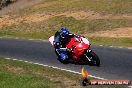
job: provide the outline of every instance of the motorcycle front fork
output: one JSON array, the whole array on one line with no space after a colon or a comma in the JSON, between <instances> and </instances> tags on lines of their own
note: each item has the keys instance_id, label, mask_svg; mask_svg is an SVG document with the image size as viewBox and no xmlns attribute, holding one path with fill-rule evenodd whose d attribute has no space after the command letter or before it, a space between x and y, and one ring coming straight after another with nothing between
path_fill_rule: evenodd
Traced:
<instances>
[{"instance_id":1,"label":"motorcycle front fork","mask_svg":"<svg viewBox=\"0 0 132 88\"><path fill-rule=\"evenodd\" d=\"M92 57L88 57L87 53L89 53L93 50L87 50L86 54L84 54L89 62L91 62Z\"/></svg>"}]
</instances>

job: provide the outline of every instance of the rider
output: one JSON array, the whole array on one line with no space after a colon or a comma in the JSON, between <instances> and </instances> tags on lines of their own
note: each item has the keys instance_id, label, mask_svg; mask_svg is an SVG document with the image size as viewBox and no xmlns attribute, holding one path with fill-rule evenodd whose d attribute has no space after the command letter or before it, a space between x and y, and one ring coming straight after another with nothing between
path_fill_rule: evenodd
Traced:
<instances>
[{"instance_id":1,"label":"rider","mask_svg":"<svg viewBox=\"0 0 132 88\"><path fill-rule=\"evenodd\" d=\"M70 41L71 38L75 36L75 34L70 33L66 27L62 27L59 32L58 30L55 34L55 38L54 36L55 40L54 38L55 42L54 46L57 50L58 48L59 55L61 60L63 60L63 61L67 59L68 57L66 53L67 52L71 52L71 49L66 48L66 44Z\"/></svg>"}]
</instances>

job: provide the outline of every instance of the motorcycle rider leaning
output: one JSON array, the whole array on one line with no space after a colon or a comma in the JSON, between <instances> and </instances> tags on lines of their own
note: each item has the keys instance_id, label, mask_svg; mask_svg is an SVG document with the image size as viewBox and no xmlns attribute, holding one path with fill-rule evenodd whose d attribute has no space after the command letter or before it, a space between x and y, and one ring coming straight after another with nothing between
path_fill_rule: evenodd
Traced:
<instances>
[{"instance_id":1,"label":"motorcycle rider leaning","mask_svg":"<svg viewBox=\"0 0 132 88\"><path fill-rule=\"evenodd\" d=\"M77 35L75 34L73 34L69 32L67 28L63 27L59 30L61 31L57 31L55 34L55 37L54 38L55 42L54 47L58 50L59 56L60 59L63 60L63 61L68 59L68 57L66 53L66 52L70 52L73 50L71 49L66 48L66 44L71 41L69 40L75 36Z\"/></svg>"}]
</instances>

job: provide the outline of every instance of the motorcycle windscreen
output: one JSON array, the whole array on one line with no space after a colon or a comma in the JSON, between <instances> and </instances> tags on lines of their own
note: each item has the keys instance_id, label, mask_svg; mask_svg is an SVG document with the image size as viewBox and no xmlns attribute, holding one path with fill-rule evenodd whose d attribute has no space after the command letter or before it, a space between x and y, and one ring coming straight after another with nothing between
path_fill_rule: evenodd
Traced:
<instances>
[{"instance_id":1,"label":"motorcycle windscreen","mask_svg":"<svg viewBox=\"0 0 132 88\"><path fill-rule=\"evenodd\" d=\"M82 41L86 44L90 45L90 44L87 38L82 38Z\"/></svg>"},{"instance_id":2,"label":"motorcycle windscreen","mask_svg":"<svg viewBox=\"0 0 132 88\"><path fill-rule=\"evenodd\" d=\"M52 45L53 45L54 41L54 36L50 36L52 37L49 37L49 40Z\"/></svg>"}]
</instances>

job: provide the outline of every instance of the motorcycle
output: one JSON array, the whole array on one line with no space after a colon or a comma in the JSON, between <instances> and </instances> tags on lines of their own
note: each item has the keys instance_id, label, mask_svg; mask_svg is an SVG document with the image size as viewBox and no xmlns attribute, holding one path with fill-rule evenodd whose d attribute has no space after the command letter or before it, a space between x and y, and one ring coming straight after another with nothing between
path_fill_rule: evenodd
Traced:
<instances>
[{"instance_id":1,"label":"motorcycle","mask_svg":"<svg viewBox=\"0 0 132 88\"><path fill-rule=\"evenodd\" d=\"M77 36L79 37L74 36L76 37L71 38L69 42L66 46L66 48L70 49L71 51L72 52L67 52L68 57L69 58L65 60L61 60L59 57L59 53L58 49L55 49L55 52L58 57L58 60L64 64L67 64L71 62L71 63L80 64L87 64L91 65L100 66L100 60L98 56L90 49L90 45L91 45L88 40L88 39L83 36L79 35ZM50 43L54 46L55 42L54 40L54 36L51 36L49 39Z\"/></svg>"}]
</instances>

